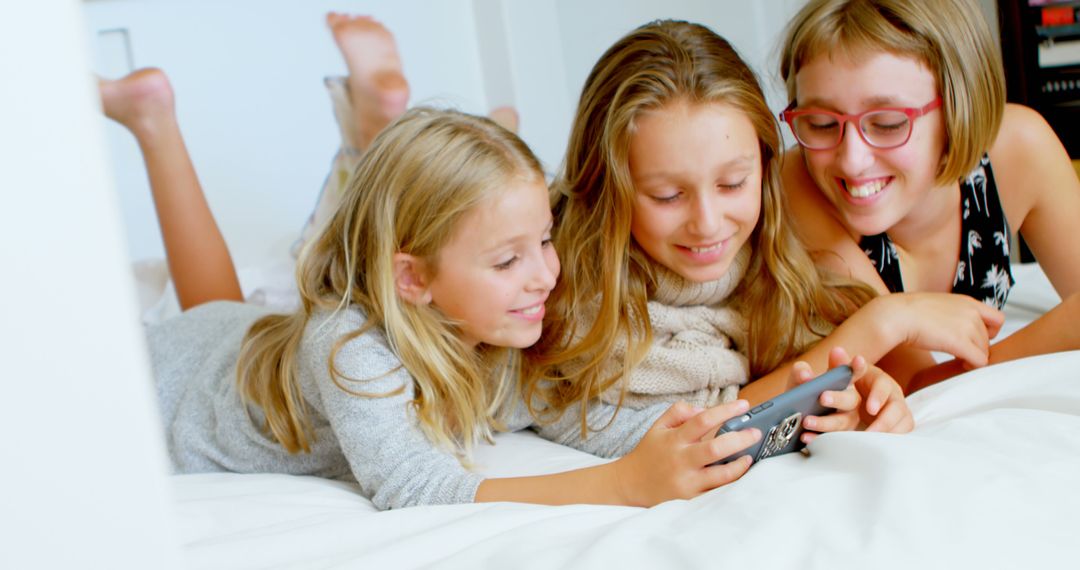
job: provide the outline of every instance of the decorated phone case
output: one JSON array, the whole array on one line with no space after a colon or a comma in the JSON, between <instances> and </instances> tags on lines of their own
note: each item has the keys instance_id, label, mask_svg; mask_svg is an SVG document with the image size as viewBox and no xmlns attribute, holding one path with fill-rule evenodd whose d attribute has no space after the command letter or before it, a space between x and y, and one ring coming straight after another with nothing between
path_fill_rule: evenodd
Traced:
<instances>
[{"instance_id":1,"label":"decorated phone case","mask_svg":"<svg viewBox=\"0 0 1080 570\"><path fill-rule=\"evenodd\" d=\"M769 457L800 450L806 445L799 439L803 431L802 420L807 415L819 416L828 414L836 410L824 406L819 403L820 394L825 391L841 391L846 389L852 378L852 370L847 364L832 369L817 377L755 407L743 414L727 420L717 432L717 436L725 433L752 428L758 428L763 435L757 443L718 462L723 465L745 455L752 455L753 463Z\"/></svg>"}]
</instances>

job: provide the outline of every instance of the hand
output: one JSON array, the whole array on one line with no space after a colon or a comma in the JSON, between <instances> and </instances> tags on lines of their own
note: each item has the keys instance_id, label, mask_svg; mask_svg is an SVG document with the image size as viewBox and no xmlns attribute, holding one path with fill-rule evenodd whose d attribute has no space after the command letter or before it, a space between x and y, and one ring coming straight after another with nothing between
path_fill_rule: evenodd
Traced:
<instances>
[{"instance_id":1,"label":"hand","mask_svg":"<svg viewBox=\"0 0 1080 570\"><path fill-rule=\"evenodd\" d=\"M869 371L856 380L854 384L866 403L862 411L862 419L867 431L893 433L909 433L914 427L915 423L900 386L890 375L875 366L871 366Z\"/></svg>"},{"instance_id":2,"label":"hand","mask_svg":"<svg viewBox=\"0 0 1080 570\"><path fill-rule=\"evenodd\" d=\"M851 366L853 370L852 381L844 391L823 391L819 398L819 403L824 406L835 409L835 412L824 416L806 416L803 420L804 429L812 431L804 431L800 437L804 443L810 443L819 433L854 430L860 421L860 411L861 393L855 389L856 382L867 373L867 365L865 359L859 355L851 359L843 348L835 347L829 353L829 369L846 364ZM801 384L810 380L815 376L807 362L799 361L793 365L791 376L794 383Z\"/></svg>"},{"instance_id":3,"label":"hand","mask_svg":"<svg viewBox=\"0 0 1080 570\"><path fill-rule=\"evenodd\" d=\"M907 344L921 349L948 353L974 367L980 367L988 364L990 340L997 335L1004 321L1004 313L968 296L956 294L920 292L916 293L897 293L881 296L870 302L877 307L876 319L880 320L880 325L895 329L901 336L899 344Z\"/></svg>"},{"instance_id":4,"label":"hand","mask_svg":"<svg viewBox=\"0 0 1080 570\"><path fill-rule=\"evenodd\" d=\"M751 457L745 456L724 465L712 464L752 445L762 437L758 429L743 430L712 437L723 422L748 410L749 406L745 399L732 402L701 410L682 402L672 405L652 426L632 452L614 462L615 485L625 505L651 506L670 499L689 499L709 490L735 481L745 473L751 464Z\"/></svg>"}]
</instances>

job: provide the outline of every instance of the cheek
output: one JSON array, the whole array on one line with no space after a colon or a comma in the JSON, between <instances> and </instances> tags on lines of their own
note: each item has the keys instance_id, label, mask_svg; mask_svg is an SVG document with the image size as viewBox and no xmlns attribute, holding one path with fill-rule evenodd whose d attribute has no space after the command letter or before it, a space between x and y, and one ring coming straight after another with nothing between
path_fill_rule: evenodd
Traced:
<instances>
[{"instance_id":1,"label":"cheek","mask_svg":"<svg viewBox=\"0 0 1080 570\"><path fill-rule=\"evenodd\" d=\"M820 183L825 175L824 171L830 167L834 163L836 155L834 151L808 151L804 149L802 153L807 170L814 179Z\"/></svg>"},{"instance_id":2,"label":"cheek","mask_svg":"<svg viewBox=\"0 0 1080 570\"><path fill-rule=\"evenodd\" d=\"M557 279L561 272L561 263L557 254L554 248L550 246L545 253L545 262L549 270Z\"/></svg>"}]
</instances>

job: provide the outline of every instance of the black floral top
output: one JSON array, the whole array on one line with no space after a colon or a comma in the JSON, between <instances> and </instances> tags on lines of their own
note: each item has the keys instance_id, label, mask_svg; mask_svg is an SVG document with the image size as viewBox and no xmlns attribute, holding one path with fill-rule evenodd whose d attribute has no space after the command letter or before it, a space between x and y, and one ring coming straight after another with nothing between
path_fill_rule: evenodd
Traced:
<instances>
[{"instance_id":1,"label":"black floral top","mask_svg":"<svg viewBox=\"0 0 1080 570\"><path fill-rule=\"evenodd\" d=\"M962 211L961 248L955 274L952 292L967 295L1000 309L1004 306L1010 289L1014 282L1010 262L1010 230L1000 203L988 155L984 154L976 168L965 178L960 181ZM904 288L896 249L886 233L864 237L860 241L860 245L891 292L903 292Z\"/></svg>"}]
</instances>

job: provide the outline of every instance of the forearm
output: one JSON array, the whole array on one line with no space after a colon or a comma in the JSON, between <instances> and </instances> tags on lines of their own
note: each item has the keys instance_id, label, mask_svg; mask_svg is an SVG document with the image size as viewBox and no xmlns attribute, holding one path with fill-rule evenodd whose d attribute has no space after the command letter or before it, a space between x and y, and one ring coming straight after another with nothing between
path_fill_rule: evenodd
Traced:
<instances>
[{"instance_id":1,"label":"forearm","mask_svg":"<svg viewBox=\"0 0 1080 570\"><path fill-rule=\"evenodd\" d=\"M869 363L875 363L895 348L901 343L901 338L889 327L880 303L876 299L869 303L845 321L830 334L796 359L808 363L815 372L820 373L828 369L829 353L833 347L842 347L852 356L861 355ZM748 400L752 406L774 397L787 390L792 364L791 361L752 382L740 390L739 398Z\"/></svg>"},{"instance_id":2,"label":"forearm","mask_svg":"<svg viewBox=\"0 0 1080 570\"><path fill-rule=\"evenodd\" d=\"M999 342L990 347L990 363L999 363L1034 355L1080 349L1080 326L1076 326L1080 320L1080 292L1071 295L1052 309L1028 325Z\"/></svg>"},{"instance_id":3,"label":"forearm","mask_svg":"<svg viewBox=\"0 0 1080 570\"><path fill-rule=\"evenodd\" d=\"M597 504L624 505L629 503L620 493L616 469L617 461L597 466L547 475L523 477L501 478L493 478L482 481L477 491L475 501L481 502L508 501L552 505L583 504Z\"/></svg>"}]
</instances>

